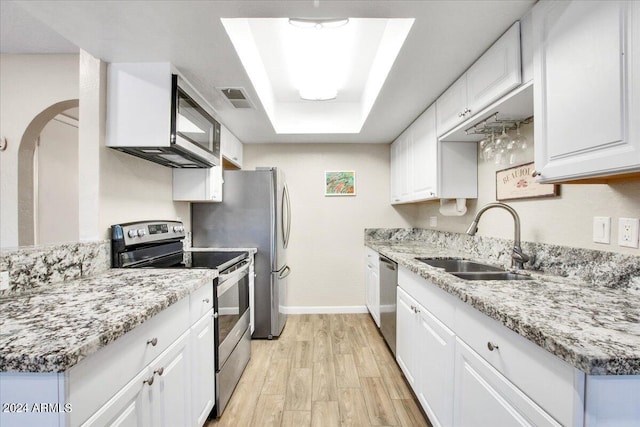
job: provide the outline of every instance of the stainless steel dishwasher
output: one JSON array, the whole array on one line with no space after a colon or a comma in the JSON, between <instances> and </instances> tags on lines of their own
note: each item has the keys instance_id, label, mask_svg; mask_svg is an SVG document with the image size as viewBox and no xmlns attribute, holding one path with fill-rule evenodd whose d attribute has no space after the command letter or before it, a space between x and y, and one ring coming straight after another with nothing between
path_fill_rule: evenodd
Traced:
<instances>
[{"instance_id":1,"label":"stainless steel dishwasher","mask_svg":"<svg viewBox=\"0 0 640 427\"><path fill-rule=\"evenodd\" d=\"M394 355L396 354L396 311L397 279L397 263L381 255L379 258L380 262L379 266L380 272L380 329L384 338Z\"/></svg>"}]
</instances>

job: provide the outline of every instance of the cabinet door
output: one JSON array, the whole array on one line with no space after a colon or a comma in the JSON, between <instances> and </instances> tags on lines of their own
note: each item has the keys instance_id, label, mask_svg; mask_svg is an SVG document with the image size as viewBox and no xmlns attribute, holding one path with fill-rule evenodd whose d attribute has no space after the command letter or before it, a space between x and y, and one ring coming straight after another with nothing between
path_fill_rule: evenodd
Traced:
<instances>
[{"instance_id":1,"label":"cabinet door","mask_svg":"<svg viewBox=\"0 0 640 427\"><path fill-rule=\"evenodd\" d=\"M391 200L392 204L405 202L409 199L411 175L412 174L411 165L411 128L407 128L392 144L391 149Z\"/></svg>"},{"instance_id":2,"label":"cabinet door","mask_svg":"<svg viewBox=\"0 0 640 427\"><path fill-rule=\"evenodd\" d=\"M225 126L221 125L221 150L222 154L226 159L228 161L237 167L242 169L243 151L243 145Z\"/></svg>"},{"instance_id":3,"label":"cabinet door","mask_svg":"<svg viewBox=\"0 0 640 427\"><path fill-rule=\"evenodd\" d=\"M137 375L99 410L82 425L83 427L96 426L140 427L151 425L150 402L151 385L143 381L150 379L150 371L146 368Z\"/></svg>"},{"instance_id":4,"label":"cabinet door","mask_svg":"<svg viewBox=\"0 0 640 427\"><path fill-rule=\"evenodd\" d=\"M535 47L534 54L535 159L537 171L541 173L539 181L550 182L609 175L640 170L640 143L638 119L640 112L640 99L638 70L638 48L639 3L635 2L558 1L538 4L533 11L534 39Z\"/></svg>"},{"instance_id":5,"label":"cabinet door","mask_svg":"<svg viewBox=\"0 0 640 427\"><path fill-rule=\"evenodd\" d=\"M371 291L372 315L375 322L378 327L380 327L380 286L379 271L379 267L372 265L371 268L371 277L370 281Z\"/></svg>"},{"instance_id":6,"label":"cabinet door","mask_svg":"<svg viewBox=\"0 0 640 427\"><path fill-rule=\"evenodd\" d=\"M418 343L418 372L416 394L433 425L451 426L453 417L453 394L455 350L455 334L425 308L418 305L418 318L416 343Z\"/></svg>"},{"instance_id":7,"label":"cabinet door","mask_svg":"<svg viewBox=\"0 0 640 427\"><path fill-rule=\"evenodd\" d=\"M442 135L447 132L466 119L467 99L467 87L466 74L464 74L441 95L436 101L437 131L438 136Z\"/></svg>"},{"instance_id":8,"label":"cabinet door","mask_svg":"<svg viewBox=\"0 0 640 427\"><path fill-rule=\"evenodd\" d=\"M453 425L463 427L476 426L561 426L556 421L485 361L462 341L456 338L454 409Z\"/></svg>"},{"instance_id":9,"label":"cabinet door","mask_svg":"<svg viewBox=\"0 0 640 427\"><path fill-rule=\"evenodd\" d=\"M517 22L489 48L472 66L467 72L467 97L468 117L476 114L491 103L521 84L520 24Z\"/></svg>"},{"instance_id":10,"label":"cabinet door","mask_svg":"<svg viewBox=\"0 0 640 427\"><path fill-rule=\"evenodd\" d=\"M396 359L411 387L415 390L416 382L416 375L415 368L417 353L416 342L416 314L414 310L417 304L408 294L398 287L397 292L396 344Z\"/></svg>"},{"instance_id":11,"label":"cabinet door","mask_svg":"<svg viewBox=\"0 0 640 427\"><path fill-rule=\"evenodd\" d=\"M173 169L173 200L178 201L189 201L218 202L222 201L222 167L218 166L208 169Z\"/></svg>"},{"instance_id":12,"label":"cabinet door","mask_svg":"<svg viewBox=\"0 0 640 427\"><path fill-rule=\"evenodd\" d=\"M191 337L192 343L191 347L192 363L191 373L192 391L192 419L196 426L202 426L205 422L215 402L215 376L214 343L214 331L213 310L211 310L191 327Z\"/></svg>"},{"instance_id":13,"label":"cabinet door","mask_svg":"<svg viewBox=\"0 0 640 427\"><path fill-rule=\"evenodd\" d=\"M411 170L413 174L411 194L411 200L417 201L431 199L436 197L438 169L438 153L436 127L435 106L431 105L412 125L413 129L412 150L411 160L412 164Z\"/></svg>"},{"instance_id":14,"label":"cabinet door","mask_svg":"<svg viewBox=\"0 0 640 427\"><path fill-rule=\"evenodd\" d=\"M154 382L151 391L151 401L153 421L153 426L185 426L192 425L190 408L191 396L190 366L188 356L189 330L170 346L166 351L150 364L150 369L154 374Z\"/></svg>"}]
</instances>

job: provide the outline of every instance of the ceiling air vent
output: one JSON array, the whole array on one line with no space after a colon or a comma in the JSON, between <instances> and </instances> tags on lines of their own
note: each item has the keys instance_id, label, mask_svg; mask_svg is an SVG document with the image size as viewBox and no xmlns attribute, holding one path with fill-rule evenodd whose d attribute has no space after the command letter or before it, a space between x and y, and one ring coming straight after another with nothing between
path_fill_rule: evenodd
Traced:
<instances>
[{"instance_id":1,"label":"ceiling air vent","mask_svg":"<svg viewBox=\"0 0 640 427\"><path fill-rule=\"evenodd\" d=\"M249 99L245 92L244 88L219 88L219 89L226 99L232 104L234 108L242 109L247 108L254 108L253 104Z\"/></svg>"}]
</instances>

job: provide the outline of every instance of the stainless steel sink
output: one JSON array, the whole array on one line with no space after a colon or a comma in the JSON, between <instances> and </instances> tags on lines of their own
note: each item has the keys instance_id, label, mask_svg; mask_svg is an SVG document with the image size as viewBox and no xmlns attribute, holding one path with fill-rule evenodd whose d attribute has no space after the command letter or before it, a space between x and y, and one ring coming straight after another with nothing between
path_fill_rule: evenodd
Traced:
<instances>
[{"instance_id":1,"label":"stainless steel sink","mask_svg":"<svg viewBox=\"0 0 640 427\"><path fill-rule=\"evenodd\" d=\"M431 266L439 268L443 268L445 272L504 272L504 269L464 259L450 258L415 258L419 261Z\"/></svg>"},{"instance_id":2,"label":"stainless steel sink","mask_svg":"<svg viewBox=\"0 0 640 427\"><path fill-rule=\"evenodd\" d=\"M525 274L503 271L493 272L451 272L452 275L456 276L465 280L494 280L498 281L513 280L532 280L531 276Z\"/></svg>"}]
</instances>

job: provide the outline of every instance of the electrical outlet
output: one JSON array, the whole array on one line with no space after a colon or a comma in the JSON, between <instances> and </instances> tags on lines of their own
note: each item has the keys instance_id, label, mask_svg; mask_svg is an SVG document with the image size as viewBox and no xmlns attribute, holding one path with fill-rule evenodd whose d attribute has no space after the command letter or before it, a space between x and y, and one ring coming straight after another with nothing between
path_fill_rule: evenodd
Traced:
<instances>
[{"instance_id":1,"label":"electrical outlet","mask_svg":"<svg viewBox=\"0 0 640 427\"><path fill-rule=\"evenodd\" d=\"M593 241L597 243L601 243L610 244L610 235L611 217L593 217Z\"/></svg>"},{"instance_id":2,"label":"electrical outlet","mask_svg":"<svg viewBox=\"0 0 640 427\"><path fill-rule=\"evenodd\" d=\"M437 216L431 216L429 220L429 226L432 227L436 227L437 225Z\"/></svg>"},{"instance_id":3,"label":"electrical outlet","mask_svg":"<svg viewBox=\"0 0 640 427\"><path fill-rule=\"evenodd\" d=\"M619 218L618 238L618 242L619 246L623 246L627 247L638 248L639 242L639 236L640 220L637 218Z\"/></svg>"},{"instance_id":4,"label":"electrical outlet","mask_svg":"<svg viewBox=\"0 0 640 427\"><path fill-rule=\"evenodd\" d=\"M9 289L9 272L7 271L2 271L4 272L0 272L0 291L6 290Z\"/></svg>"}]
</instances>

